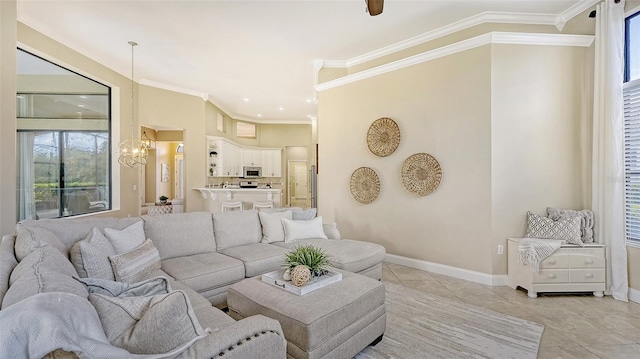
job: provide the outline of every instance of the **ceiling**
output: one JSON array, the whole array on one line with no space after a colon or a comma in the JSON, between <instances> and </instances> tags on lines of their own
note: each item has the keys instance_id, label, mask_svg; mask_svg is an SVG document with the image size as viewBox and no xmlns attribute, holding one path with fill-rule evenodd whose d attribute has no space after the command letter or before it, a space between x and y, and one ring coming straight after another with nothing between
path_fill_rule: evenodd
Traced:
<instances>
[{"instance_id":1,"label":"ceiling","mask_svg":"<svg viewBox=\"0 0 640 359\"><path fill-rule=\"evenodd\" d=\"M375 51L470 18L484 21L489 18L526 19L530 23L554 24L571 18L594 4L599 0L501 0L491 1L469 0L416 0L412 1L386 0L383 14L373 17L366 14L365 0L229 1L136 1L108 0L96 1L18 0L18 20L94 60L128 77L131 72L131 40L139 43L135 50L135 80L144 84L200 96L211 101L233 118L264 123L310 123L316 116L314 59L347 64L366 54L373 56Z\"/></svg>"}]
</instances>

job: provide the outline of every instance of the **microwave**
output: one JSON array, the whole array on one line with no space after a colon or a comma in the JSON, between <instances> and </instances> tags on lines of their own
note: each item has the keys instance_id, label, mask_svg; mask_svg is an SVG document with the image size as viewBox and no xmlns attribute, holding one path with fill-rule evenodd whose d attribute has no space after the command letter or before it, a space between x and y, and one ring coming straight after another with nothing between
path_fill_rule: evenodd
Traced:
<instances>
[{"instance_id":1,"label":"microwave","mask_svg":"<svg viewBox=\"0 0 640 359\"><path fill-rule=\"evenodd\" d=\"M245 178L261 178L261 167L249 166L243 166L243 170L242 177Z\"/></svg>"}]
</instances>

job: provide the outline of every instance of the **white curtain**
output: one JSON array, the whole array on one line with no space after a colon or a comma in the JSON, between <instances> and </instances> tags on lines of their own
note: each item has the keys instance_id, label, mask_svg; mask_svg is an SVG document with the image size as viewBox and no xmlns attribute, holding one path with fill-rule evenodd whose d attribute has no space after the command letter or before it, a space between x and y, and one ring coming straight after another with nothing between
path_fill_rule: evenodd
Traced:
<instances>
[{"instance_id":1,"label":"white curtain","mask_svg":"<svg viewBox=\"0 0 640 359\"><path fill-rule=\"evenodd\" d=\"M593 138L592 208L596 216L595 225L596 240L607 245L607 294L611 294L616 300L627 301L628 293L627 256L625 243L624 200L623 111L624 38L624 0L616 4L613 0L606 0L597 6L595 51Z\"/></svg>"},{"instance_id":2,"label":"white curtain","mask_svg":"<svg viewBox=\"0 0 640 359\"><path fill-rule=\"evenodd\" d=\"M35 132L19 132L18 136L18 212L19 220L26 219L36 219L36 213L34 193L35 174L34 163L34 146Z\"/></svg>"}]
</instances>

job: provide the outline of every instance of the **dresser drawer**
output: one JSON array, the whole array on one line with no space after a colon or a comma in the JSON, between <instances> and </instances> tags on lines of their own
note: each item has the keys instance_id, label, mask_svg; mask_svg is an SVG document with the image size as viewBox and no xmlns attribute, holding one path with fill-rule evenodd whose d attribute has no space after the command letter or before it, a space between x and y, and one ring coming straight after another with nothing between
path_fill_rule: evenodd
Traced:
<instances>
[{"instance_id":1,"label":"dresser drawer","mask_svg":"<svg viewBox=\"0 0 640 359\"><path fill-rule=\"evenodd\" d=\"M546 258L539 263L539 268L544 269L564 269L569 268L569 257L571 256L565 255L553 255Z\"/></svg>"},{"instance_id":2,"label":"dresser drawer","mask_svg":"<svg viewBox=\"0 0 640 359\"><path fill-rule=\"evenodd\" d=\"M605 260L603 257L599 257L586 255L579 255L575 254L570 256L570 268L605 268Z\"/></svg>"},{"instance_id":3,"label":"dresser drawer","mask_svg":"<svg viewBox=\"0 0 640 359\"><path fill-rule=\"evenodd\" d=\"M596 283L605 282L605 269L573 269L569 271L570 283Z\"/></svg>"},{"instance_id":4,"label":"dresser drawer","mask_svg":"<svg viewBox=\"0 0 640 359\"><path fill-rule=\"evenodd\" d=\"M537 273L532 273L533 276L532 281L534 283L563 283L569 282L569 271L566 269L560 269L556 270L550 269L541 270Z\"/></svg>"}]
</instances>

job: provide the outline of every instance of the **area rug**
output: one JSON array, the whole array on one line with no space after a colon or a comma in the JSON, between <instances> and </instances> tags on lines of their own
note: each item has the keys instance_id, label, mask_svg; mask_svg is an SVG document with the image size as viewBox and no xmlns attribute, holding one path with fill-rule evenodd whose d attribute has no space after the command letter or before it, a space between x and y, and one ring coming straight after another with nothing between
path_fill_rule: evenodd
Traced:
<instances>
[{"instance_id":1,"label":"area rug","mask_svg":"<svg viewBox=\"0 0 640 359\"><path fill-rule=\"evenodd\" d=\"M405 358L498 358L502 359L511 358L517 359L536 358L544 327L542 325L434 295L423 293L413 289L386 282L386 303L387 325L383 340L374 347L370 346L355 356L356 359Z\"/></svg>"}]
</instances>

